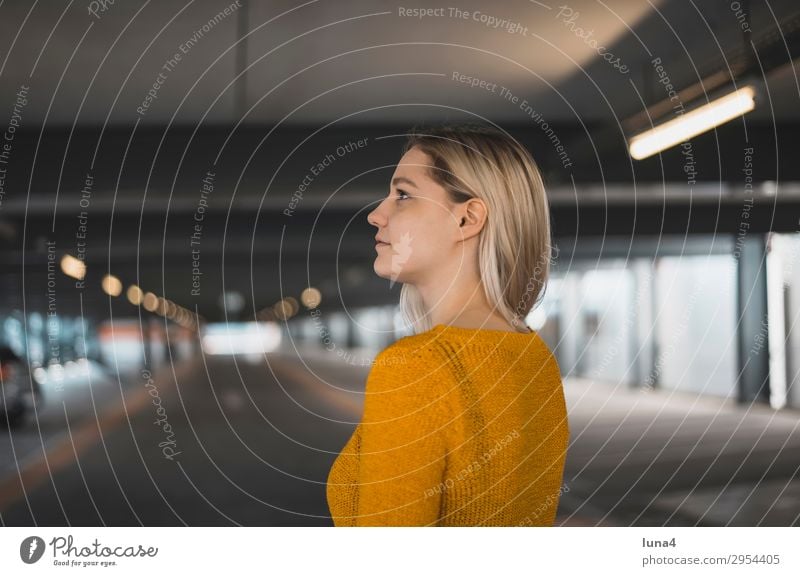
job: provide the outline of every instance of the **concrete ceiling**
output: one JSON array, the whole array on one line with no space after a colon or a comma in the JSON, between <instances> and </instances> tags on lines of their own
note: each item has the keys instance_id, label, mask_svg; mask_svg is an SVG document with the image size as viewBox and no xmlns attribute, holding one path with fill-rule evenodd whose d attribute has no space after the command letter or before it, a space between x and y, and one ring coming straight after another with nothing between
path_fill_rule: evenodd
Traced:
<instances>
[{"instance_id":1,"label":"concrete ceiling","mask_svg":"<svg viewBox=\"0 0 800 576\"><path fill-rule=\"evenodd\" d=\"M314 283L335 296L327 302L344 308L397 301L397 294L370 272L372 228L365 222L365 210L383 194L402 141L382 136L402 133L415 122L481 118L504 124L537 155L553 197L554 233L561 239L593 234L633 241L635 235L731 233L741 210L734 202L718 207L719 183L734 190L739 178L743 123L731 123L695 141L701 180L717 191L706 204L698 204L699 185L686 202L673 198L663 206L664 182L686 182L680 150L634 165L626 153L621 124L666 95L653 72L652 59L660 58L677 89L732 66L747 36L729 2L578 0L568 3L574 16L559 15L561 3L518 0L492 3L464 0L454 4L471 15L460 19L449 13L421 19L399 15L400 5L382 0L230 3L226 0L115 2L93 17L86 2L7 0L0 4L0 132L14 119L19 125L0 215L0 262L12 271L3 279L12 298L26 294L20 262L25 262L27 286L42 286L45 240L54 238L62 250L73 249L81 189L88 171L95 175L88 260L94 284L108 270L214 317L223 285L247 295L249 305L260 307ZM800 120L799 91L796 70L796 1L756 2L749 21L754 41L772 35L771 72L765 77L765 101L746 119L746 141L758 148L757 180L800 179L794 123ZM212 165L219 169L218 186L204 233L203 267L207 274L201 297L188 297L193 263L187 250L200 179ZM290 222L280 214L309 166L343 142L369 136L370 146L327 169ZM781 206L764 202L755 208L761 230L793 226L799 198L781 194ZM565 170L531 112L555 126L575 165ZM103 317L107 301L97 290L72 304ZM625 74L607 62L584 37L593 39L628 68ZM498 85L494 92L453 80L454 72ZM518 27L510 32L472 17L477 12ZM607 185L620 182L620 196L609 209ZM29 293L29 305L44 305L45 291ZM154 82L159 86L149 107L142 107ZM591 184L600 188L601 200L590 200ZM16 94L27 86L26 103L21 107ZM519 100L512 102L499 93L501 85ZM643 202L649 190L658 203ZM561 191L575 202L560 202Z\"/></svg>"},{"instance_id":2,"label":"concrete ceiling","mask_svg":"<svg viewBox=\"0 0 800 576\"><path fill-rule=\"evenodd\" d=\"M680 0L576 0L568 4L573 19L558 3L518 0L496 3L462 0L455 4L470 15L462 18L444 7L439 14L422 18L399 15L408 8L385 0L239 2L241 7L222 0L115 2L94 17L83 2L10 0L0 4L0 102L11 103L22 84L30 87L24 122L49 125L228 124L412 122L467 113L501 122L525 123L531 114L520 105L524 99L549 122L614 124L642 109L642 99L663 97L660 86L653 87L650 60L660 56L676 86L694 83L707 69L726 67L725 55L742 46L741 23L727 2L702 3ZM760 108L755 117L799 118L797 77L791 68L772 81L773 108ZM786 0L754 4L750 18L753 38L774 29L794 11L797 3ZM453 80L454 72L498 85L494 92ZM602 46L629 70L625 74L602 58L594 46ZM143 114L137 111L162 73L156 98ZM498 94L503 85L520 100L513 104ZM163 67L177 52L182 58L168 70ZM209 25L228 6L230 12Z\"/></svg>"}]
</instances>

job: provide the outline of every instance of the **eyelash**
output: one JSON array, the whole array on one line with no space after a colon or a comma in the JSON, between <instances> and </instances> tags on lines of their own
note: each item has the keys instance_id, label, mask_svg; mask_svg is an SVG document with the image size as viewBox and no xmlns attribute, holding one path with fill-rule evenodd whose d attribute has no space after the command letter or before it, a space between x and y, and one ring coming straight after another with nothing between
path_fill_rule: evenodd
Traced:
<instances>
[{"instance_id":1,"label":"eyelash","mask_svg":"<svg viewBox=\"0 0 800 576\"><path fill-rule=\"evenodd\" d=\"M405 191L398 189L397 191L398 195L405 195L405 198L401 199L402 198L398 198L397 201L406 200L404 199L409 199L410 197Z\"/></svg>"}]
</instances>

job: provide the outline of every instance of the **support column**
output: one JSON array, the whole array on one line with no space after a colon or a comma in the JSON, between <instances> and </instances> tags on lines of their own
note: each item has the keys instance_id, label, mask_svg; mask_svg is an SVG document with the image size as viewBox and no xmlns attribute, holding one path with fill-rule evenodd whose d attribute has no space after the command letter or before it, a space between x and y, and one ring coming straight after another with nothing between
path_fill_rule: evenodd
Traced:
<instances>
[{"instance_id":1,"label":"support column","mask_svg":"<svg viewBox=\"0 0 800 576\"><path fill-rule=\"evenodd\" d=\"M737 314L738 366L739 378L737 383L738 399L739 404L747 404L755 401L769 404L769 349L767 323L767 284L766 261L766 237L760 234L751 234L738 240L741 250L738 258L737 275Z\"/></svg>"},{"instance_id":2,"label":"support column","mask_svg":"<svg viewBox=\"0 0 800 576\"><path fill-rule=\"evenodd\" d=\"M635 295L634 299L635 307L635 323L633 329L633 338L631 338L631 358L635 358L632 380L630 387L641 389L655 371L656 350L655 345L656 338L655 315L655 266L649 259L640 258L633 261L631 267L635 280Z\"/></svg>"}]
</instances>

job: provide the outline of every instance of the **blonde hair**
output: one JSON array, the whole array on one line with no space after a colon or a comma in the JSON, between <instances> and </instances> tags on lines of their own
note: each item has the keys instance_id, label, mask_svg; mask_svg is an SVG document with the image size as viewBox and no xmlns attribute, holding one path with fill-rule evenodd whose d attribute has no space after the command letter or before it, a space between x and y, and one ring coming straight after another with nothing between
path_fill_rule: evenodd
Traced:
<instances>
[{"instance_id":1,"label":"blonde hair","mask_svg":"<svg viewBox=\"0 0 800 576\"><path fill-rule=\"evenodd\" d=\"M543 296L550 269L551 254L549 208L543 181L537 165L527 150L508 134L488 127L468 125L455 125L423 130L417 129L410 131L403 153L415 148L427 154L432 167L428 175L445 189L453 202L462 203L472 198L479 198L487 205L487 219L480 233L478 252L480 274L486 298L505 319L516 327L522 327L523 320ZM420 295L414 284L403 284L400 296L400 310L404 320L418 333L432 328L429 312L425 309Z\"/></svg>"}]
</instances>

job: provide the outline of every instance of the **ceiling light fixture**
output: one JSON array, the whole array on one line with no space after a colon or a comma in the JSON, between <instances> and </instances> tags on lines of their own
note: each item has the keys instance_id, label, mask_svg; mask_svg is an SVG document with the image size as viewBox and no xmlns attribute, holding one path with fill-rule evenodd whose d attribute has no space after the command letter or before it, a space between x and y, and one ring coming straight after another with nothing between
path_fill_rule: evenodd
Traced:
<instances>
[{"instance_id":1,"label":"ceiling light fixture","mask_svg":"<svg viewBox=\"0 0 800 576\"><path fill-rule=\"evenodd\" d=\"M641 160L688 140L697 135L710 130L733 119L753 110L755 106L755 88L751 86L745 86L727 95L712 101L700 107L633 137L629 142L629 153L634 159Z\"/></svg>"}]
</instances>

